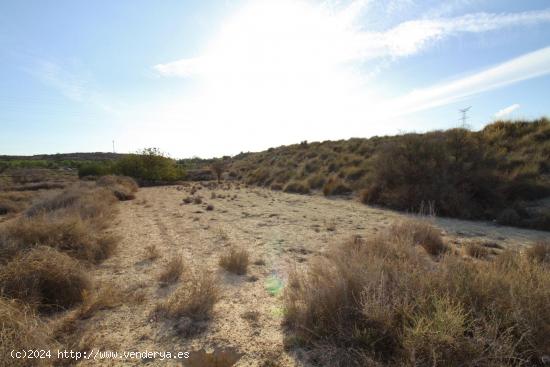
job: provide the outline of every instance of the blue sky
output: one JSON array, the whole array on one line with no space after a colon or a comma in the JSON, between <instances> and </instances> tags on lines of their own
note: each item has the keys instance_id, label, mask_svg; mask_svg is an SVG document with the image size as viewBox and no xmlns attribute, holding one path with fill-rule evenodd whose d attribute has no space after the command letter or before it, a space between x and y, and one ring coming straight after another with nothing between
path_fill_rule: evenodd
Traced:
<instances>
[{"instance_id":1,"label":"blue sky","mask_svg":"<svg viewBox=\"0 0 550 367\"><path fill-rule=\"evenodd\" d=\"M110 150L114 139L117 152L130 152L153 145L175 157L231 155L306 140L330 140L446 128L458 125L459 108L471 106L468 124L475 130L498 118L534 118L549 114L550 78L550 3L546 1L461 0L445 1L394 0L314 1L303 0L210 1L73 1L20 0L0 2L0 154L36 154Z\"/></svg>"}]
</instances>

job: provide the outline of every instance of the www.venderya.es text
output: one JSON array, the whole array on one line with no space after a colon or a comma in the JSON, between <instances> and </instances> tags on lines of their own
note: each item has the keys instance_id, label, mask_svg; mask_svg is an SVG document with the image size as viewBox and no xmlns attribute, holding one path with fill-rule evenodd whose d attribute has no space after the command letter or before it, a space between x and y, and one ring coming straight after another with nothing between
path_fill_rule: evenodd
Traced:
<instances>
[{"instance_id":1,"label":"www.venderya.es text","mask_svg":"<svg viewBox=\"0 0 550 367\"><path fill-rule=\"evenodd\" d=\"M157 359L161 360L170 359L185 359L189 358L189 352L159 351L151 351L147 350L139 351L116 351L93 349L86 351L60 350L54 350L27 349L23 350L12 350L10 354L12 359L62 359L83 360L97 360L106 359L129 360Z\"/></svg>"}]
</instances>

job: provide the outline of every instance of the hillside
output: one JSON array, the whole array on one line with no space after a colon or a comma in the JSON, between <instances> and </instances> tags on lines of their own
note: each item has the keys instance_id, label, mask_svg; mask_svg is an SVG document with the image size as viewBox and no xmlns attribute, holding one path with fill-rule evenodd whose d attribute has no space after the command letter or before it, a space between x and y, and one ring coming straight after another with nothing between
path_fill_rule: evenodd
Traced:
<instances>
[{"instance_id":1,"label":"hillside","mask_svg":"<svg viewBox=\"0 0 550 367\"><path fill-rule=\"evenodd\" d=\"M500 121L492 123L480 131L456 129L419 134L413 133L395 136L295 144L271 149L262 152L240 154L227 161L228 175L247 183L291 192L308 193L313 190L322 190L325 195L353 194L359 196L363 202L406 211L434 211L440 215L460 218L496 220L505 224L550 230L550 211L533 201L550 196L550 122L546 117L532 121Z\"/></svg>"}]
</instances>

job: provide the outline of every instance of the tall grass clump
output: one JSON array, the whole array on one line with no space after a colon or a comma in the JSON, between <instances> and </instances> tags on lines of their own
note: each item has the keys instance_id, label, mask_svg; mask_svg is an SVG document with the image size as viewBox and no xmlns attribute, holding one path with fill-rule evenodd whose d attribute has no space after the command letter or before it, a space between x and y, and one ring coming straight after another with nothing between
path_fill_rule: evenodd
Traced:
<instances>
[{"instance_id":1,"label":"tall grass clump","mask_svg":"<svg viewBox=\"0 0 550 367\"><path fill-rule=\"evenodd\" d=\"M178 319L183 317L187 317L194 321L204 321L211 317L213 308L220 298L220 291L216 277L211 273L205 270L200 270L193 274L171 295L169 299L157 305L155 312L159 317L163 318Z\"/></svg>"},{"instance_id":2,"label":"tall grass clump","mask_svg":"<svg viewBox=\"0 0 550 367\"><path fill-rule=\"evenodd\" d=\"M11 351L36 350L49 350L56 346L54 343L45 326L35 314L33 310L25 304L18 301L0 297L0 357L0 367L30 367L51 365L50 360L46 359L32 359L22 358L18 359L10 357Z\"/></svg>"},{"instance_id":3,"label":"tall grass clump","mask_svg":"<svg viewBox=\"0 0 550 367\"><path fill-rule=\"evenodd\" d=\"M311 362L323 366L405 365L430 366L506 366L541 365L543 357L550 353L550 346L547 342L550 331L550 268L513 253L506 252L489 261L473 262L448 252L441 258L431 257L414 242L415 235L402 235L396 226L385 233L366 240L355 238L334 248L302 270L291 273L284 296L286 333L285 342L289 348L301 347Z\"/></svg>"},{"instance_id":4,"label":"tall grass clump","mask_svg":"<svg viewBox=\"0 0 550 367\"><path fill-rule=\"evenodd\" d=\"M49 311L69 308L81 302L84 291L89 290L91 283L82 266L74 259L69 256L49 247L37 247L28 252L19 255L0 269L0 292L2 297L8 297L18 299L32 305L36 305L39 310Z\"/></svg>"},{"instance_id":5,"label":"tall grass clump","mask_svg":"<svg viewBox=\"0 0 550 367\"><path fill-rule=\"evenodd\" d=\"M97 180L97 185L100 186L105 187L112 191L115 197L121 201L130 200L135 199L135 193L138 189L138 186L134 179L124 176L105 175L107 176L103 176Z\"/></svg>"},{"instance_id":6,"label":"tall grass clump","mask_svg":"<svg viewBox=\"0 0 550 367\"><path fill-rule=\"evenodd\" d=\"M283 191L286 192L290 193L309 194L310 192L310 188L308 183L304 181L293 180L288 183L283 187Z\"/></svg>"},{"instance_id":7,"label":"tall grass clump","mask_svg":"<svg viewBox=\"0 0 550 367\"><path fill-rule=\"evenodd\" d=\"M249 262L249 255L248 251L244 249L240 249L233 247L231 247L228 252L220 257L219 264L221 267L230 272L238 275L242 275L246 274Z\"/></svg>"}]
</instances>

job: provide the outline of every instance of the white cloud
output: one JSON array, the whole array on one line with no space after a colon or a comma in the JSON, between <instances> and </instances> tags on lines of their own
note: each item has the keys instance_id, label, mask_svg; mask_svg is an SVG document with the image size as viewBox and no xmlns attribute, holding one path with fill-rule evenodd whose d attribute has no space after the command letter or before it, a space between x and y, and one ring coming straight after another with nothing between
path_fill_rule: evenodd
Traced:
<instances>
[{"instance_id":1,"label":"white cloud","mask_svg":"<svg viewBox=\"0 0 550 367\"><path fill-rule=\"evenodd\" d=\"M57 90L63 95L71 100L79 102L82 101L86 89L87 83L86 78L78 77L75 75L67 72L56 63L44 60L40 60L31 68L26 70L41 81Z\"/></svg>"},{"instance_id":2,"label":"white cloud","mask_svg":"<svg viewBox=\"0 0 550 367\"><path fill-rule=\"evenodd\" d=\"M105 97L101 91L94 85L91 74L79 66L72 64L67 65L43 59L37 59L31 67L22 68L28 73L36 78L44 84L52 88L68 99L75 102L92 105L105 112L116 114L119 113L114 107L111 99Z\"/></svg>"},{"instance_id":3,"label":"white cloud","mask_svg":"<svg viewBox=\"0 0 550 367\"><path fill-rule=\"evenodd\" d=\"M501 87L525 80L545 75L550 73L550 46L542 49L526 54L480 72L444 84L436 85L426 88L415 90L408 94L391 102L394 108L397 108L400 114L410 113L435 107L455 102L467 97Z\"/></svg>"},{"instance_id":4,"label":"white cloud","mask_svg":"<svg viewBox=\"0 0 550 367\"><path fill-rule=\"evenodd\" d=\"M404 22L389 30L382 32L360 31L356 24L359 17L368 5L368 1L354 1L347 8L335 13L329 7L314 7L305 2L282 0L278 2L256 2L226 23L219 37L211 43L203 55L153 66L161 75L186 77L211 73L244 71L234 67L249 70L251 66L257 68L258 62L267 68L268 55L275 61L292 61L295 65L303 56L316 57L319 62L321 57L337 64L356 61L364 61L384 57L401 57L415 54L430 46L435 42L459 33L480 33L513 26L550 22L550 9L547 10L497 14L491 13L477 13L451 18L422 19Z\"/></svg>"},{"instance_id":5,"label":"white cloud","mask_svg":"<svg viewBox=\"0 0 550 367\"><path fill-rule=\"evenodd\" d=\"M496 118L502 118L509 115L510 114L521 107L520 106L519 104L514 104L512 105L511 105L498 111L495 115Z\"/></svg>"},{"instance_id":6,"label":"white cloud","mask_svg":"<svg viewBox=\"0 0 550 367\"><path fill-rule=\"evenodd\" d=\"M355 1L345 8L324 4L319 6L307 1L253 1L224 22L218 35L196 56L157 65L155 69L160 75L197 79L185 94L169 100L152 101L136 110L128 119L141 135L131 137L138 144L150 144L155 139L164 143L163 149L182 155L198 154L204 156L238 153L242 150L254 150L302 140L323 140L391 133L404 127L402 117L407 114L456 101L471 95L548 73L550 68L550 48L539 50L461 79L417 90L400 97L385 99L375 85L367 80L363 63L370 60L403 57L420 52L439 40L461 32L486 32L504 27L550 21L550 10L509 14L493 14L481 13L452 18L424 19L406 22L383 32L372 32L360 27L358 20L368 13L368 1ZM163 121L163 129L152 129L159 121Z\"/></svg>"}]
</instances>

